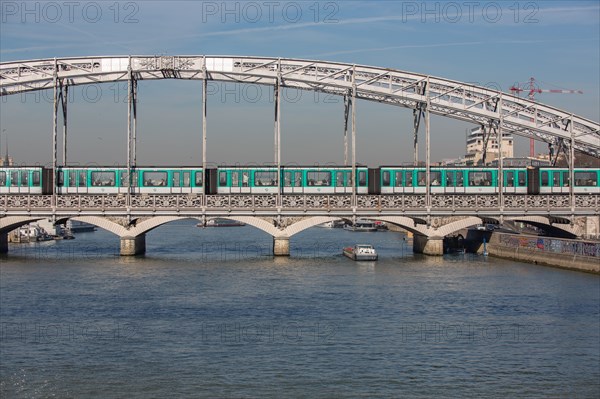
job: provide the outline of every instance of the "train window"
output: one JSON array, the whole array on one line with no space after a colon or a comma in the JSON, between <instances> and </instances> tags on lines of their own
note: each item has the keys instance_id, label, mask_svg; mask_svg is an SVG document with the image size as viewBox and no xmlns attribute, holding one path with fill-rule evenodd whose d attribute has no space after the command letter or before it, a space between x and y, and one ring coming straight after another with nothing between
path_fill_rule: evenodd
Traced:
<instances>
[{"instance_id":1,"label":"train window","mask_svg":"<svg viewBox=\"0 0 600 399\"><path fill-rule=\"evenodd\" d=\"M597 186L597 176L596 172L575 172L575 186Z\"/></svg>"},{"instance_id":2,"label":"train window","mask_svg":"<svg viewBox=\"0 0 600 399\"><path fill-rule=\"evenodd\" d=\"M430 186L439 186L441 183L441 172L439 171L430 171ZM417 172L418 185L421 186L425 186L426 184L426 172L424 171Z\"/></svg>"},{"instance_id":3,"label":"train window","mask_svg":"<svg viewBox=\"0 0 600 399\"><path fill-rule=\"evenodd\" d=\"M200 187L203 185L203 172L201 171L196 171L195 174L195 186ZM223 173L222 171L221 173Z\"/></svg>"},{"instance_id":4,"label":"train window","mask_svg":"<svg viewBox=\"0 0 600 399\"><path fill-rule=\"evenodd\" d=\"M523 171L519 171L518 174L518 185L522 187L523 187L526 185L525 172Z\"/></svg>"},{"instance_id":5,"label":"train window","mask_svg":"<svg viewBox=\"0 0 600 399\"><path fill-rule=\"evenodd\" d=\"M29 172L27 171L21 171L21 180L20 185L23 186L28 186L29 182Z\"/></svg>"},{"instance_id":6,"label":"train window","mask_svg":"<svg viewBox=\"0 0 600 399\"><path fill-rule=\"evenodd\" d=\"M359 186L366 186L366 178L367 174L366 171L360 171L358 175L359 182Z\"/></svg>"},{"instance_id":7,"label":"train window","mask_svg":"<svg viewBox=\"0 0 600 399\"><path fill-rule=\"evenodd\" d=\"M351 187L353 184L353 178L352 173L346 173L347 181L346 187Z\"/></svg>"},{"instance_id":8,"label":"train window","mask_svg":"<svg viewBox=\"0 0 600 399\"><path fill-rule=\"evenodd\" d=\"M456 173L456 187L463 187L464 185L464 178L463 173L464 172L460 171Z\"/></svg>"},{"instance_id":9,"label":"train window","mask_svg":"<svg viewBox=\"0 0 600 399\"><path fill-rule=\"evenodd\" d=\"M243 187L248 187L249 185L249 172L242 172L242 183Z\"/></svg>"},{"instance_id":10,"label":"train window","mask_svg":"<svg viewBox=\"0 0 600 399\"><path fill-rule=\"evenodd\" d=\"M541 185L544 186L549 186L549 173L546 171L542 171L541 174Z\"/></svg>"},{"instance_id":11,"label":"train window","mask_svg":"<svg viewBox=\"0 0 600 399\"><path fill-rule=\"evenodd\" d=\"M569 187L570 183L570 177L569 172L562 172L562 183L564 187Z\"/></svg>"},{"instance_id":12,"label":"train window","mask_svg":"<svg viewBox=\"0 0 600 399\"><path fill-rule=\"evenodd\" d=\"M481 171L483 172L469 172L468 174L469 182L469 186L490 186L492 181L492 173L490 172L485 172Z\"/></svg>"},{"instance_id":13,"label":"train window","mask_svg":"<svg viewBox=\"0 0 600 399\"><path fill-rule=\"evenodd\" d=\"M92 186L115 186L115 172L113 171L110 172L108 171L97 172L91 172L92 178Z\"/></svg>"},{"instance_id":14,"label":"train window","mask_svg":"<svg viewBox=\"0 0 600 399\"><path fill-rule=\"evenodd\" d=\"M37 187L38 187L41 185L40 172L38 171L33 171L32 174L32 186Z\"/></svg>"},{"instance_id":15,"label":"train window","mask_svg":"<svg viewBox=\"0 0 600 399\"><path fill-rule=\"evenodd\" d=\"M69 171L65 173L69 174L68 175L68 186L71 187L75 187L76 185L75 178L76 180L76 175L74 171Z\"/></svg>"},{"instance_id":16,"label":"train window","mask_svg":"<svg viewBox=\"0 0 600 399\"><path fill-rule=\"evenodd\" d=\"M2 171L0 171L0 186L5 186L6 184L6 172Z\"/></svg>"},{"instance_id":17,"label":"train window","mask_svg":"<svg viewBox=\"0 0 600 399\"><path fill-rule=\"evenodd\" d=\"M301 187L302 185L302 176L300 172L295 172L295 184L294 182L295 187Z\"/></svg>"},{"instance_id":18,"label":"train window","mask_svg":"<svg viewBox=\"0 0 600 399\"><path fill-rule=\"evenodd\" d=\"M344 172L339 171L337 172L336 173L336 186L339 187L343 187L344 185ZM388 178L389 176L389 171L388 173Z\"/></svg>"},{"instance_id":19,"label":"train window","mask_svg":"<svg viewBox=\"0 0 600 399\"><path fill-rule=\"evenodd\" d=\"M390 179L391 175L389 171L383 171L382 174L382 186L384 186L389 187L391 183Z\"/></svg>"},{"instance_id":20,"label":"train window","mask_svg":"<svg viewBox=\"0 0 600 399\"><path fill-rule=\"evenodd\" d=\"M14 186L18 186L19 177L19 173L16 171L12 171L10 174L10 185L14 187Z\"/></svg>"},{"instance_id":21,"label":"train window","mask_svg":"<svg viewBox=\"0 0 600 399\"><path fill-rule=\"evenodd\" d=\"M277 172L273 171L256 171L254 175L255 186L277 186Z\"/></svg>"},{"instance_id":22,"label":"train window","mask_svg":"<svg viewBox=\"0 0 600 399\"><path fill-rule=\"evenodd\" d=\"M320 172L312 171L307 173L308 185L311 186L330 186L331 180L331 172Z\"/></svg>"},{"instance_id":23,"label":"train window","mask_svg":"<svg viewBox=\"0 0 600 399\"><path fill-rule=\"evenodd\" d=\"M553 172L552 177L553 175L553 181L552 186L555 187L560 187L560 174L557 172Z\"/></svg>"},{"instance_id":24,"label":"train window","mask_svg":"<svg viewBox=\"0 0 600 399\"><path fill-rule=\"evenodd\" d=\"M173 187L180 187L181 181L181 177L180 173L182 172L173 172Z\"/></svg>"},{"instance_id":25,"label":"train window","mask_svg":"<svg viewBox=\"0 0 600 399\"><path fill-rule=\"evenodd\" d=\"M395 173L395 186L397 187L401 187L403 183L403 178L402 180L403 173L398 171L396 172Z\"/></svg>"},{"instance_id":26,"label":"train window","mask_svg":"<svg viewBox=\"0 0 600 399\"><path fill-rule=\"evenodd\" d=\"M241 172L233 171L235 172L231 172L231 186L234 187L239 187L239 173ZM244 185L247 186L247 184Z\"/></svg>"},{"instance_id":27,"label":"train window","mask_svg":"<svg viewBox=\"0 0 600 399\"><path fill-rule=\"evenodd\" d=\"M413 185L413 177L412 172L408 171L407 173L406 171L406 175L405 186L408 187L412 187Z\"/></svg>"},{"instance_id":28,"label":"train window","mask_svg":"<svg viewBox=\"0 0 600 399\"><path fill-rule=\"evenodd\" d=\"M191 179L191 172L185 171L187 172L182 172L183 176L183 187L190 187Z\"/></svg>"},{"instance_id":29,"label":"train window","mask_svg":"<svg viewBox=\"0 0 600 399\"><path fill-rule=\"evenodd\" d=\"M506 172L506 186L509 187L514 187L514 172L510 171L511 172Z\"/></svg>"},{"instance_id":30,"label":"train window","mask_svg":"<svg viewBox=\"0 0 600 399\"><path fill-rule=\"evenodd\" d=\"M64 172L62 171L58 171L57 182L57 186L62 187L64 184Z\"/></svg>"},{"instance_id":31,"label":"train window","mask_svg":"<svg viewBox=\"0 0 600 399\"><path fill-rule=\"evenodd\" d=\"M167 172L143 172L143 185L146 187L167 186L167 180L168 176Z\"/></svg>"},{"instance_id":32,"label":"train window","mask_svg":"<svg viewBox=\"0 0 600 399\"><path fill-rule=\"evenodd\" d=\"M222 171L220 172L219 173L219 186L223 187L227 186L227 172ZM196 174L196 179L198 179L198 174Z\"/></svg>"}]
</instances>

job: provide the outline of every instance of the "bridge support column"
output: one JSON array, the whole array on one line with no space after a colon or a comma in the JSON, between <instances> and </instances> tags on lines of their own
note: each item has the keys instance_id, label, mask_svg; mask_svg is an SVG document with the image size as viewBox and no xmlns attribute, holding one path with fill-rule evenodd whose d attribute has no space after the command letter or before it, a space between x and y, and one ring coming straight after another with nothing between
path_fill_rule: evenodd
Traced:
<instances>
[{"instance_id":1,"label":"bridge support column","mask_svg":"<svg viewBox=\"0 0 600 399\"><path fill-rule=\"evenodd\" d=\"M413 238L413 252L433 256L441 256L444 254L443 249L443 237L428 237L423 235L419 235L415 234Z\"/></svg>"},{"instance_id":2,"label":"bridge support column","mask_svg":"<svg viewBox=\"0 0 600 399\"><path fill-rule=\"evenodd\" d=\"M273 255L276 256L290 256L289 237L273 237Z\"/></svg>"},{"instance_id":3,"label":"bridge support column","mask_svg":"<svg viewBox=\"0 0 600 399\"><path fill-rule=\"evenodd\" d=\"M120 238L120 256L132 256L144 254L146 250L145 234L141 234L135 237L129 236L125 236Z\"/></svg>"},{"instance_id":4,"label":"bridge support column","mask_svg":"<svg viewBox=\"0 0 600 399\"><path fill-rule=\"evenodd\" d=\"M0 254L4 254L8 253L8 233L0 233Z\"/></svg>"}]
</instances>

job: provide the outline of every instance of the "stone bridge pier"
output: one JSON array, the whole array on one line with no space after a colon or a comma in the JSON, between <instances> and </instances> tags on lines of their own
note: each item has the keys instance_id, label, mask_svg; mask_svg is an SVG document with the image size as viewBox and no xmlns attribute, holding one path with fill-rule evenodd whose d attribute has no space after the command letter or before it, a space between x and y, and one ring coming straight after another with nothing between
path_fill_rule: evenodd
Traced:
<instances>
[{"instance_id":1,"label":"stone bridge pier","mask_svg":"<svg viewBox=\"0 0 600 399\"><path fill-rule=\"evenodd\" d=\"M8 233L4 233L0 232L0 254L4 254L8 253Z\"/></svg>"}]
</instances>

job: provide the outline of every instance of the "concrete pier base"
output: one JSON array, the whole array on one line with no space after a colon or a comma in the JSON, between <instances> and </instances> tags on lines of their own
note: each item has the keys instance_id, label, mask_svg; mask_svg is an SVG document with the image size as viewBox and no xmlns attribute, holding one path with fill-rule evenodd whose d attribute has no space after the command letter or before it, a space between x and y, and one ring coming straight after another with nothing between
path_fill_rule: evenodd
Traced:
<instances>
[{"instance_id":1,"label":"concrete pier base","mask_svg":"<svg viewBox=\"0 0 600 399\"><path fill-rule=\"evenodd\" d=\"M4 254L8 253L8 233L0 233L0 254Z\"/></svg>"},{"instance_id":2,"label":"concrete pier base","mask_svg":"<svg viewBox=\"0 0 600 399\"><path fill-rule=\"evenodd\" d=\"M273 255L276 256L290 256L289 237L274 237L273 240Z\"/></svg>"},{"instance_id":3,"label":"concrete pier base","mask_svg":"<svg viewBox=\"0 0 600 399\"><path fill-rule=\"evenodd\" d=\"M120 256L132 256L144 254L146 250L145 233L134 237L128 236L120 237Z\"/></svg>"},{"instance_id":4,"label":"concrete pier base","mask_svg":"<svg viewBox=\"0 0 600 399\"><path fill-rule=\"evenodd\" d=\"M415 234L413 238L413 252L433 256L441 256L444 254L443 237L429 237L422 235L417 235Z\"/></svg>"}]
</instances>

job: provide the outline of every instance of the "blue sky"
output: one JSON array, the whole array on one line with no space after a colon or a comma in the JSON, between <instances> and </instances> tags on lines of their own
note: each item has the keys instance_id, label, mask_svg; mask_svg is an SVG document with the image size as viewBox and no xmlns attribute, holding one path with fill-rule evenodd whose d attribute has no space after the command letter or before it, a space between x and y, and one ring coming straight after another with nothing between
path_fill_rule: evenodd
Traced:
<instances>
[{"instance_id":1,"label":"blue sky","mask_svg":"<svg viewBox=\"0 0 600 399\"><path fill-rule=\"evenodd\" d=\"M584 90L584 94L538 94L538 100L597 121L600 117L600 6L598 2L524 1L497 2L325 1L291 1L209 2L111 1L37 2L1 1L0 54L1 62L52 57L138 54L249 55L317 59L380 66L428 74L507 90L516 82L525 82L533 75L544 89L568 88ZM198 164L201 158L200 81L166 81L140 82L138 164ZM212 85L209 97L209 161L219 163L272 161L273 107L270 89ZM110 164L125 162L126 107L123 86L104 84L100 93L88 92L82 87L72 89L74 102L69 105L69 158L72 162ZM283 162L312 163L343 162L343 101L339 98L313 94L288 92L283 105L282 130ZM359 101L357 105L358 161L371 165L412 161L412 115L410 110ZM0 122L3 142L8 135L12 155L21 163L47 163L51 158L51 93L44 95L11 96L0 99ZM464 153L465 130L473 125L438 117L432 118L433 159L458 157ZM528 141L518 138L516 153L523 156L528 152ZM538 151L545 151L545 145L537 145ZM229 89L237 94L223 96Z\"/></svg>"}]
</instances>

